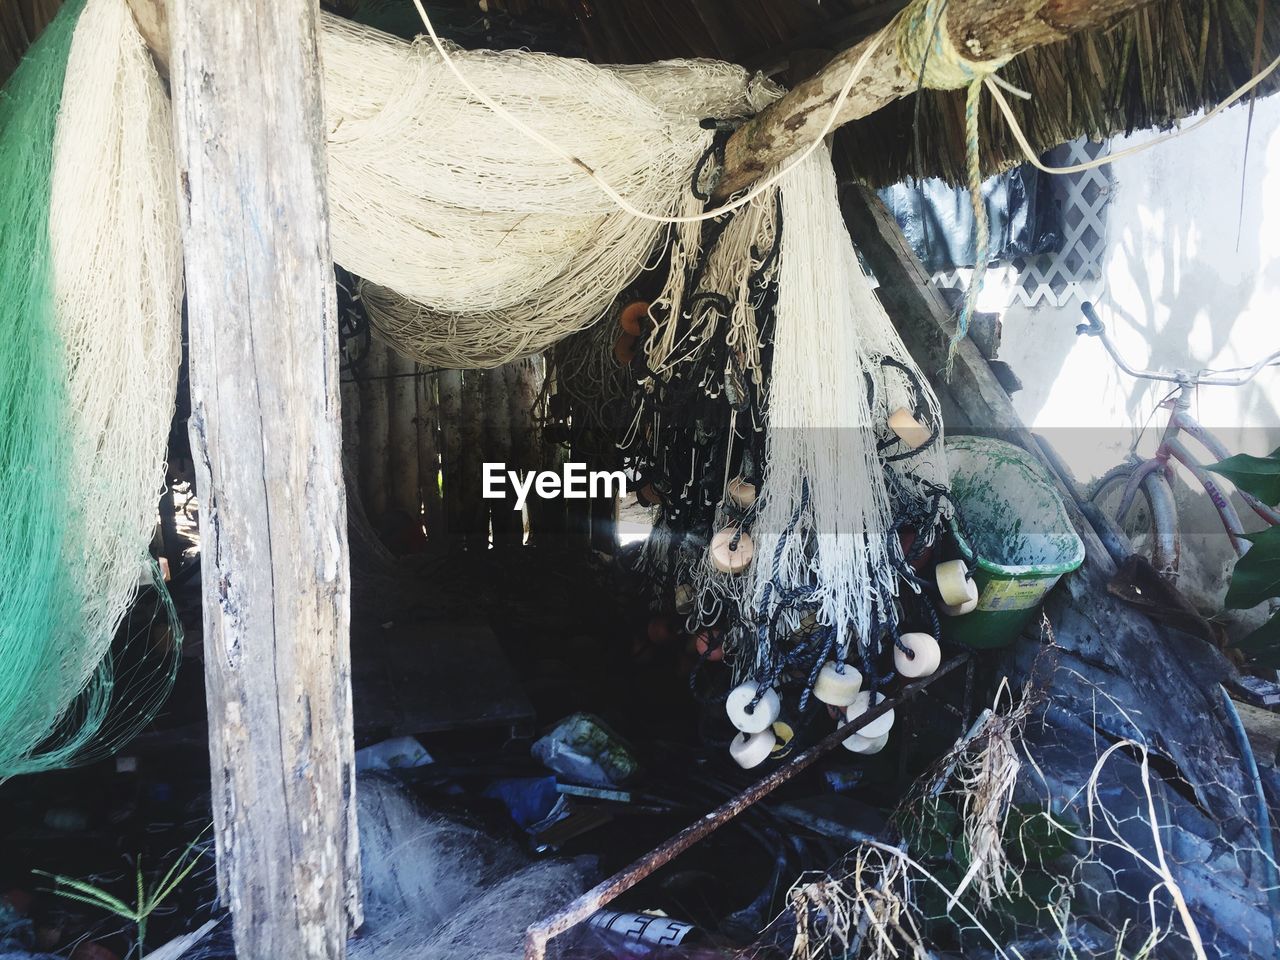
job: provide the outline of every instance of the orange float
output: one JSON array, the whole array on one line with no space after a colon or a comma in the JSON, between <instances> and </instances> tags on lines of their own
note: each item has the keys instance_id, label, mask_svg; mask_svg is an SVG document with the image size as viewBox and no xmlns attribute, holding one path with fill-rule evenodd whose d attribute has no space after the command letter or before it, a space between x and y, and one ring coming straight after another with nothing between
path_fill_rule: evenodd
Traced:
<instances>
[{"instance_id":1,"label":"orange float","mask_svg":"<svg viewBox=\"0 0 1280 960\"><path fill-rule=\"evenodd\" d=\"M723 660L724 653L722 643L722 638L717 634L708 635L708 631L702 631L695 637L695 651L702 657L711 662L718 662Z\"/></svg>"},{"instance_id":2,"label":"orange float","mask_svg":"<svg viewBox=\"0 0 1280 960\"><path fill-rule=\"evenodd\" d=\"M643 333L648 315L650 303L646 301L638 300L630 303L623 308L619 317L619 325L626 334L637 337Z\"/></svg>"},{"instance_id":3,"label":"orange float","mask_svg":"<svg viewBox=\"0 0 1280 960\"><path fill-rule=\"evenodd\" d=\"M635 358L638 341L638 336L623 332L618 338L614 346L614 358L620 366L630 366Z\"/></svg>"}]
</instances>

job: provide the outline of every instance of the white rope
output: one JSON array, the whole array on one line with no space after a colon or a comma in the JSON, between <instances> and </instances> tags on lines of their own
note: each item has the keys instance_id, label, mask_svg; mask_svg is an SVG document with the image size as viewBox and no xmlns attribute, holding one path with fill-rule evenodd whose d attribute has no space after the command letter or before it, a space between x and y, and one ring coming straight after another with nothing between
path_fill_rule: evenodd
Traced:
<instances>
[{"instance_id":1,"label":"white rope","mask_svg":"<svg viewBox=\"0 0 1280 960\"><path fill-rule=\"evenodd\" d=\"M1078 173L1093 169L1139 153L1170 141L1200 128L1243 97L1261 83L1280 66L1280 57L1278 57L1219 104L1194 123L1186 127L1181 127L1152 140L1130 146L1120 151L1077 164L1058 167L1048 166L1039 159L1001 90L999 84L992 82L994 78L987 78L987 88L1009 124L1012 133L1028 161L1042 172L1059 175Z\"/></svg>"},{"instance_id":2,"label":"white rope","mask_svg":"<svg viewBox=\"0 0 1280 960\"><path fill-rule=\"evenodd\" d=\"M689 324L664 323L646 341L646 364L655 375L662 377L689 352L696 349L714 334L721 322L728 325L726 343L734 352L742 368L753 372L759 382L761 344L754 311L759 294L750 290L751 277L764 266L755 255L766 256L775 244L776 187L756 197L728 223L708 257L699 285L699 294L719 294L732 304L732 314L724 316L720 303L705 298L691 307L686 300L684 269L672 269L657 302L660 314L685 317ZM673 261L682 267L696 247L699 232L696 225L689 236L682 224L673 240ZM776 262L769 276L776 272Z\"/></svg>"},{"instance_id":3,"label":"white rope","mask_svg":"<svg viewBox=\"0 0 1280 960\"><path fill-rule=\"evenodd\" d=\"M421 0L413 1L432 42L451 71L469 92L517 130L544 146L589 177L599 189L623 210L635 217L663 224L696 223L709 220L736 209L764 194L807 159L816 150L835 127L841 110L870 58L893 28L892 24L868 38L866 47L853 66L832 105L822 129L807 147L786 164L758 183L745 194L715 209L696 214L676 215L651 212L637 208L592 165L522 121L474 86L468 77L459 69L436 33Z\"/></svg>"}]
</instances>

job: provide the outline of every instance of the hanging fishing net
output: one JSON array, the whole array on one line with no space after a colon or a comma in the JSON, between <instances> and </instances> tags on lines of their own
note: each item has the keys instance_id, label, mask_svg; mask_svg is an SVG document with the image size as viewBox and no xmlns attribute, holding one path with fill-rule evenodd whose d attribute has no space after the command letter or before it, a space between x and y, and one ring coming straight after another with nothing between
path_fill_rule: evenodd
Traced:
<instances>
[{"instance_id":1,"label":"hanging fishing net","mask_svg":"<svg viewBox=\"0 0 1280 960\"><path fill-rule=\"evenodd\" d=\"M150 685L136 669L141 660L112 646L142 585L162 596L165 588L147 551L155 520L178 365L181 283L167 100L124 0L90 0L68 4L32 49L0 99L0 290L7 291L0 313L9 360L0 379L4 437L0 450L0 519L5 531L0 564L0 714L0 778L98 756L151 718L176 662L179 634L168 599L159 604L167 635ZM117 661L131 663L128 683L117 683L112 668Z\"/></svg>"},{"instance_id":2,"label":"hanging fishing net","mask_svg":"<svg viewBox=\"0 0 1280 960\"><path fill-rule=\"evenodd\" d=\"M458 69L507 115L477 100L431 44L407 42L328 16L322 33L329 157L329 189L334 259L364 280L359 289L374 326L399 351L425 364L491 368L534 353L603 316L614 298L647 265L664 230L662 224L625 213L583 171L597 171L635 205L660 217L693 210L686 187L714 134L704 120L750 115L777 96L776 88L735 66L711 61L682 61L616 68L521 51L450 51ZM577 165L512 127L512 117L573 154Z\"/></svg>"},{"instance_id":3,"label":"hanging fishing net","mask_svg":"<svg viewBox=\"0 0 1280 960\"><path fill-rule=\"evenodd\" d=\"M618 355L636 382L634 415L621 445L659 514L641 562L693 637L700 659L692 684L699 697L718 703L746 740L735 741L730 752L746 768L763 762L781 728L806 716L813 697L836 709L865 709L901 682L929 674L939 666L939 622L921 556L946 535L950 507L939 403L877 299L872 281L862 270L843 221L830 154L820 145L746 203L701 222L680 224L672 237L668 278L648 312L642 347L632 361ZM699 691L704 666L726 662L732 688ZM711 183L694 181L693 196L706 202Z\"/></svg>"}]
</instances>

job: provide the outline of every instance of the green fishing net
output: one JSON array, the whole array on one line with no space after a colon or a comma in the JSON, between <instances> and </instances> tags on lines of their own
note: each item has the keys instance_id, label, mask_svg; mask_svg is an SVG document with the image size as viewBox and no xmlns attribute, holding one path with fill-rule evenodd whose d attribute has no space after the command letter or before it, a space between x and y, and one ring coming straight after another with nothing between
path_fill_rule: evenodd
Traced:
<instances>
[{"instance_id":1,"label":"green fishing net","mask_svg":"<svg viewBox=\"0 0 1280 960\"><path fill-rule=\"evenodd\" d=\"M85 0L70 0L38 40L0 94L0 779L100 757L149 720L159 705L176 669L179 634L175 615L157 571L137 603L148 604L165 637L158 643L155 629L138 630L132 613L121 623L104 659L102 643L87 643L82 611L84 591L66 562L67 544L79 524L70 503L73 425L67 412L67 359L59 337L52 285L49 222L54 137L65 72L74 29Z\"/></svg>"}]
</instances>

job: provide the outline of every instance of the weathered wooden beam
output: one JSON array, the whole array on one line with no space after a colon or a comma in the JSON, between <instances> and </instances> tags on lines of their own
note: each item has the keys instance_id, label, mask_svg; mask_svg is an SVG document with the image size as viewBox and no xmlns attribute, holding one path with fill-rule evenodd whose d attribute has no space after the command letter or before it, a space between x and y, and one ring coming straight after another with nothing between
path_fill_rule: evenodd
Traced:
<instances>
[{"instance_id":1,"label":"weathered wooden beam","mask_svg":"<svg viewBox=\"0 0 1280 960\"><path fill-rule=\"evenodd\" d=\"M391 349L388 354L388 378L384 383L388 400L388 439L387 488L388 506L395 514L396 523L409 528L397 530L397 537L407 537L409 544L418 539L418 529L421 525L421 499L418 474L418 451L416 362Z\"/></svg>"},{"instance_id":2,"label":"weathered wooden beam","mask_svg":"<svg viewBox=\"0 0 1280 960\"><path fill-rule=\"evenodd\" d=\"M243 960L340 960L360 915L349 653L349 566L338 391L338 332L328 222L322 93L319 75L316 0L173 0L171 76L190 328L191 443L201 502L206 677L220 894L232 910L237 954Z\"/></svg>"},{"instance_id":3,"label":"weathered wooden beam","mask_svg":"<svg viewBox=\"0 0 1280 960\"><path fill-rule=\"evenodd\" d=\"M738 129L726 143L724 171L713 198L720 201L749 186L773 166L792 157L820 135L833 105L858 60L873 41L870 36L831 60L827 66ZM1079 31L1101 27L1116 17L1153 0L949 0L945 19L954 44L973 59L993 59L1015 55L1032 47L1057 42ZM918 84L900 62L895 37L887 34L875 49L836 118L836 126L870 115L890 102L915 92Z\"/></svg>"}]
</instances>

